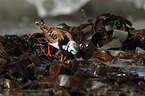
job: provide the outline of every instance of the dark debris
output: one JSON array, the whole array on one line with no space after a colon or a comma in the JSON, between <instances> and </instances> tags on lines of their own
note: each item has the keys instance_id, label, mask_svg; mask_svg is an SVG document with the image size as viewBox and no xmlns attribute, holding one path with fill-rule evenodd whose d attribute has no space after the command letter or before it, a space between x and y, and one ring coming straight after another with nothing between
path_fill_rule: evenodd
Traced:
<instances>
[{"instance_id":1,"label":"dark debris","mask_svg":"<svg viewBox=\"0 0 145 96\"><path fill-rule=\"evenodd\" d=\"M60 55L59 51L51 46L52 57L47 56L47 45L48 43L43 33L25 34L20 36L16 35L10 35L0 36L0 92L5 88L9 88L14 91L19 90L19 91L28 90L36 90L49 89L49 94L54 96L58 95L60 96L64 95L69 96L92 96L96 95L99 96L112 95L127 96L133 94L144 96L145 94L145 79L139 76L139 74L131 72L133 67L137 71L138 66L142 66L139 68L145 69L145 41L144 37L145 29L137 30L132 27L132 22L126 19L126 18L108 13L104 13L97 16L95 22L93 23L88 22L88 23L77 26L69 26L64 23L57 26L65 30L70 31L73 35L80 48L79 52L78 52L75 60L73 56L68 54L67 58L64 62L60 62ZM115 45L116 43L112 41L115 40L118 39L117 44L121 44L119 46ZM117 34L121 37L127 37L125 38L117 38ZM107 29L108 25L111 29ZM117 33L115 33L117 29Z\"/></svg>"}]
</instances>

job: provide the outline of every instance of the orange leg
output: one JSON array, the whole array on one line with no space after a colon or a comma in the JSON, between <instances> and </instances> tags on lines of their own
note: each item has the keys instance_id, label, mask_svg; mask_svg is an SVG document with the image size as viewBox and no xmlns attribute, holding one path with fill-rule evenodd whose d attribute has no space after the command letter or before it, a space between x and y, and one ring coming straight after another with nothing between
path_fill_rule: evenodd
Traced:
<instances>
[{"instance_id":1,"label":"orange leg","mask_svg":"<svg viewBox=\"0 0 145 96\"><path fill-rule=\"evenodd\" d=\"M61 56L61 60L59 61L63 62L66 58L66 55L65 58L62 51Z\"/></svg>"},{"instance_id":2,"label":"orange leg","mask_svg":"<svg viewBox=\"0 0 145 96\"><path fill-rule=\"evenodd\" d=\"M54 56L58 56L58 54L62 51L60 50L54 54L56 55Z\"/></svg>"},{"instance_id":3,"label":"orange leg","mask_svg":"<svg viewBox=\"0 0 145 96\"><path fill-rule=\"evenodd\" d=\"M48 42L48 52L47 56L53 57L52 56L50 53L50 47Z\"/></svg>"},{"instance_id":4,"label":"orange leg","mask_svg":"<svg viewBox=\"0 0 145 96\"><path fill-rule=\"evenodd\" d=\"M60 61L63 62L63 53L61 53L61 57Z\"/></svg>"}]
</instances>

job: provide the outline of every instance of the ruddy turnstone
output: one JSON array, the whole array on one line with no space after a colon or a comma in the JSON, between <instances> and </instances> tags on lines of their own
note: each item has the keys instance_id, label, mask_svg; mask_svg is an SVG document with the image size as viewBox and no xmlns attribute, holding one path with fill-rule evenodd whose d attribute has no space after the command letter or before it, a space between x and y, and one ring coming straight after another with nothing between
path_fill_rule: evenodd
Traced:
<instances>
[{"instance_id":1,"label":"ruddy turnstone","mask_svg":"<svg viewBox=\"0 0 145 96\"><path fill-rule=\"evenodd\" d=\"M42 19L40 22L35 22L36 25L40 26L40 28L43 32L44 33L46 38L47 38L48 42L48 55L51 56L52 56L50 53L50 49L49 45L50 45L58 49L59 50L61 50L63 52L69 52L73 54L73 55L77 54L77 53L79 49L78 45L73 39L73 38L72 34L68 31L64 30L60 28L55 27L55 28L46 24L45 23ZM63 55L61 52L61 61L63 61Z\"/></svg>"}]
</instances>

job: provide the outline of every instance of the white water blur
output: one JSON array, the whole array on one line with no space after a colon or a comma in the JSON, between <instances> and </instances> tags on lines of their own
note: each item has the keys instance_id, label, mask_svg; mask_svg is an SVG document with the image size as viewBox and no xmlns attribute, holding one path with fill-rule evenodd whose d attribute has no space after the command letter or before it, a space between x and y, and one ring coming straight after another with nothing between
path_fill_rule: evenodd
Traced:
<instances>
[{"instance_id":1,"label":"white water blur","mask_svg":"<svg viewBox=\"0 0 145 96\"><path fill-rule=\"evenodd\" d=\"M145 11L145 0L116 0L122 2L123 1L130 2L135 4L136 8L143 8Z\"/></svg>"},{"instance_id":2,"label":"white water blur","mask_svg":"<svg viewBox=\"0 0 145 96\"><path fill-rule=\"evenodd\" d=\"M77 11L83 6L91 0L27 0L29 3L34 4L37 10L38 14L39 17L54 16L62 15L66 15L71 14Z\"/></svg>"},{"instance_id":3,"label":"white water blur","mask_svg":"<svg viewBox=\"0 0 145 96\"><path fill-rule=\"evenodd\" d=\"M92 0L27 0L27 1L35 6L37 10L38 16L41 17L51 16L66 15L71 14L79 10L81 10L79 9L90 1ZM145 0L117 0L115 1L123 2L127 2L134 3L135 7L138 8L143 8L145 11ZM99 0L95 0L97 1Z\"/></svg>"}]
</instances>

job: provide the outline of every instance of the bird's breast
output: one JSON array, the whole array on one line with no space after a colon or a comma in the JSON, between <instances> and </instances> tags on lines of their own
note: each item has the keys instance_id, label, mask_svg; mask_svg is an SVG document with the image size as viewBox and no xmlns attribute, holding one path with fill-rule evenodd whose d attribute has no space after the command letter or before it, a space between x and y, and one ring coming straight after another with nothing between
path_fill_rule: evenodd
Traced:
<instances>
[{"instance_id":1,"label":"bird's breast","mask_svg":"<svg viewBox=\"0 0 145 96\"><path fill-rule=\"evenodd\" d=\"M55 43L50 43L48 44L56 48L57 49L59 49L58 42L53 42Z\"/></svg>"}]
</instances>

